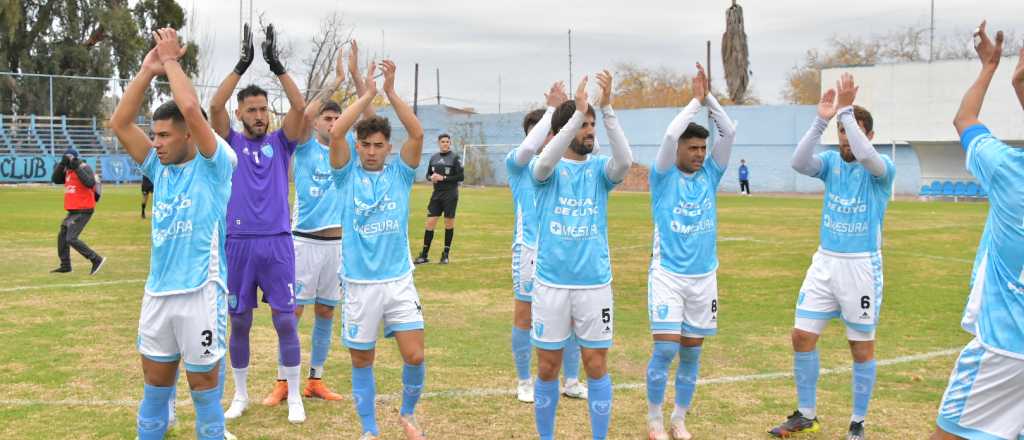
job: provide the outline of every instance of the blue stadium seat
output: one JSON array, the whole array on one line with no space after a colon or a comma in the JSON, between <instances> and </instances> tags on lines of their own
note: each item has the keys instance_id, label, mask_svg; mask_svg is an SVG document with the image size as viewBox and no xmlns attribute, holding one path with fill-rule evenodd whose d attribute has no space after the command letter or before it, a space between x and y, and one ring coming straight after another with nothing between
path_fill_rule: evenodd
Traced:
<instances>
[{"instance_id":1,"label":"blue stadium seat","mask_svg":"<svg viewBox=\"0 0 1024 440\"><path fill-rule=\"evenodd\" d=\"M935 180L931 182L930 189L932 195L940 195L942 192L942 182L938 181L939 180Z\"/></svg>"},{"instance_id":2,"label":"blue stadium seat","mask_svg":"<svg viewBox=\"0 0 1024 440\"><path fill-rule=\"evenodd\" d=\"M954 196L958 196L957 197L966 195L966 184L963 182L959 181L954 184Z\"/></svg>"},{"instance_id":3,"label":"blue stadium seat","mask_svg":"<svg viewBox=\"0 0 1024 440\"><path fill-rule=\"evenodd\" d=\"M921 188L919 195L922 196L930 196L931 194L931 188L927 185L923 185Z\"/></svg>"},{"instance_id":4,"label":"blue stadium seat","mask_svg":"<svg viewBox=\"0 0 1024 440\"><path fill-rule=\"evenodd\" d=\"M975 182L971 181L972 182L967 182L965 190L965 195L968 197L977 197L978 193L978 186Z\"/></svg>"},{"instance_id":5,"label":"blue stadium seat","mask_svg":"<svg viewBox=\"0 0 1024 440\"><path fill-rule=\"evenodd\" d=\"M952 182L950 181L945 181L942 185L942 190L941 195L951 197L955 195L954 192L954 186Z\"/></svg>"}]
</instances>

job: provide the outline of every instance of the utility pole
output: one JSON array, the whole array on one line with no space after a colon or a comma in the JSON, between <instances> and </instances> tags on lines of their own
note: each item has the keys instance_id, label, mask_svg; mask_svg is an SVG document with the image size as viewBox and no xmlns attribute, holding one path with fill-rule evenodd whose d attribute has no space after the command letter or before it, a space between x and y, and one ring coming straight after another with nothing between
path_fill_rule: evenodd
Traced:
<instances>
[{"instance_id":1,"label":"utility pole","mask_svg":"<svg viewBox=\"0 0 1024 440\"><path fill-rule=\"evenodd\" d=\"M573 82L573 74L572 69L573 65L572 54L572 32L570 28L568 31L568 49L569 79L567 85L571 90Z\"/></svg>"},{"instance_id":2,"label":"utility pole","mask_svg":"<svg viewBox=\"0 0 1024 440\"><path fill-rule=\"evenodd\" d=\"M930 34L929 57L929 62L932 62L934 58L934 49L935 15L935 4L934 0L931 0L930 25Z\"/></svg>"},{"instance_id":3,"label":"utility pole","mask_svg":"<svg viewBox=\"0 0 1024 440\"><path fill-rule=\"evenodd\" d=\"M501 113L502 109L502 80L501 75L499 72L498 79L498 113Z\"/></svg>"},{"instance_id":4,"label":"utility pole","mask_svg":"<svg viewBox=\"0 0 1024 440\"><path fill-rule=\"evenodd\" d=\"M437 105L441 105L440 84L440 79L439 68L437 68L436 71L436 93Z\"/></svg>"},{"instance_id":5,"label":"utility pole","mask_svg":"<svg viewBox=\"0 0 1024 440\"><path fill-rule=\"evenodd\" d=\"M419 67L419 63L415 63L414 84L414 91L413 106L414 114L418 114L418 89Z\"/></svg>"}]
</instances>

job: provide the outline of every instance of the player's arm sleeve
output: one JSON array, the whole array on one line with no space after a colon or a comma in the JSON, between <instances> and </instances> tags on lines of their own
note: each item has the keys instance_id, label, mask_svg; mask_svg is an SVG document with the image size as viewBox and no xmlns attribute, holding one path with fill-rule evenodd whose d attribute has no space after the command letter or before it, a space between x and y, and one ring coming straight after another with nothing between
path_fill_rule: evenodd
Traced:
<instances>
[{"instance_id":1,"label":"player's arm sleeve","mask_svg":"<svg viewBox=\"0 0 1024 440\"><path fill-rule=\"evenodd\" d=\"M966 152L966 167L979 181L984 187L988 187L994 173L1005 159L1011 147L994 137L986 126L981 124L976 124L965 129L961 136L961 142Z\"/></svg>"},{"instance_id":2,"label":"player's arm sleeve","mask_svg":"<svg viewBox=\"0 0 1024 440\"><path fill-rule=\"evenodd\" d=\"M451 182L460 182L464 181L464 169L460 157L456 156L454 160L454 164L452 172L449 176L446 176L445 180Z\"/></svg>"},{"instance_id":3,"label":"player's arm sleeve","mask_svg":"<svg viewBox=\"0 0 1024 440\"><path fill-rule=\"evenodd\" d=\"M856 160L866 168L873 176L878 177L884 176L888 173L887 166L868 138L862 131L854 116L852 105L839 110L839 120L843 127L850 144L851 150Z\"/></svg>"},{"instance_id":4,"label":"player's arm sleeve","mask_svg":"<svg viewBox=\"0 0 1024 440\"><path fill-rule=\"evenodd\" d=\"M356 165L355 166L356 160L350 159L343 167L339 168L332 168L332 174L334 186L338 188L342 187L347 179L352 175L352 171Z\"/></svg>"},{"instance_id":5,"label":"player's arm sleeve","mask_svg":"<svg viewBox=\"0 0 1024 440\"><path fill-rule=\"evenodd\" d=\"M138 165L140 172L146 177L153 181L156 174L156 168L159 162L156 155L156 148L151 148L142 163Z\"/></svg>"},{"instance_id":6,"label":"player's arm sleeve","mask_svg":"<svg viewBox=\"0 0 1024 440\"><path fill-rule=\"evenodd\" d=\"M654 168L657 173L664 173L670 169L675 163L679 139L691 121L699 111L701 107L700 101L692 99L688 104L671 122L667 128L661 145L657 153Z\"/></svg>"},{"instance_id":7,"label":"player's arm sleeve","mask_svg":"<svg viewBox=\"0 0 1024 440\"><path fill-rule=\"evenodd\" d=\"M611 183L616 184L621 183L626 176L633 161L632 152L628 141L611 106L608 105L601 108L602 116L612 149L612 156L606 165L605 172L607 177Z\"/></svg>"},{"instance_id":8,"label":"player's arm sleeve","mask_svg":"<svg viewBox=\"0 0 1024 440\"><path fill-rule=\"evenodd\" d=\"M523 141L515 151L514 161L517 166L524 167L528 165L530 161L543 144L551 130L551 120L556 107L549 106L539 122L533 126Z\"/></svg>"},{"instance_id":9,"label":"player's arm sleeve","mask_svg":"<svg viewBox=\"0 0 1024 440\"><path fill-rule=\"evenodd\" d=\"M404 161L399 159L392 162L389 166L393 166L397 175L403 182L411 187L415 179L415 174L416 170L410 166Z\"/></svg>"},{"instance_id":10,"label":"player's arm sleeve","mask_svg":"<svg viewBox=\"0 0 1024 440\"><path fill-rule=\"evenodd\" d=\"M823 133L827 126L828 122L823 119L816 117L811 127L805 134L798 144L791 160L791 167L796 171L801 174L812 177L818 176L822 168L822 162L818 156L814 155L814 147L819 144Z\"/></svg>"},{"instance_id":11,"label":"player's arm sleeve","mask_svg":"<svg viewBox=\"0 0 1024 440\"><path fill-rule=\"evenodd\" d=\"M53 173L51 177L51 181L55 184L64 184L66 177L66 168L63 162L59 162L54 168Z\"/></svg>"},{"instance_id":12,"label":"player's arm sleeve","mask_svg":"<svg viewBox=\"0 0 1024 440\"><path fill-rule=\"evenodd\" d=\"M710 92L706 98L711 117L715 124L716 132L716 138L710 155L718 166L724 171L727 167L731 156L731 150L735 140L737 126L729 117L722 106L718 102Z\"/></svg>"},{"instance_id":13,"label":"player's arm sleeve","mask_svg":"<svg viewBox=\"0 0 1024 440\"><path fill-rule=\"evenodd\" d=\"M276 134L280 141L282 146L286 149L289 154L294 154L297 147L297 141L293 141L289 139L284 129L283 128L277 130Z\"/></svg>"},{"instance_id":14,"label":"player's arm sleeve","mask_svg":"<svg viewBox=\"0 0 1024 440\"><path fill-rule=\"evenodd\" d=\"M540 182L547 181L553 173L555 168L569 146L583 122L584 116L583 112L577 110L567 122L559 131L535 161L531 162L531 172L535 181Z\"/></svg>"},{"instance_id":15,"label":"player's arm sleeve","mask_svg":"<svg viewBox=\"0 0 1024 440\"><path fill-rule=\"evenodd\" d=\"M212 170L214 178L214 182L218 184L223 184L231 181L233 173L238 161L236 153L232 150L227 142L222 138L214 133L217 146L213 155L208 158L200 154L196 157L201 160Z\"/></svg>"},{"instance_id":16,"label":"player's arm sleeve","mask_svg":"<svg viewBox=\"0 0 1024 440\"><path fill-rule=\"evenodd\" d=\"M95 186L95 173L83 160L80 165L75 169L75 173L84 186L91 188Z\"/></svg>"}]
</instances>

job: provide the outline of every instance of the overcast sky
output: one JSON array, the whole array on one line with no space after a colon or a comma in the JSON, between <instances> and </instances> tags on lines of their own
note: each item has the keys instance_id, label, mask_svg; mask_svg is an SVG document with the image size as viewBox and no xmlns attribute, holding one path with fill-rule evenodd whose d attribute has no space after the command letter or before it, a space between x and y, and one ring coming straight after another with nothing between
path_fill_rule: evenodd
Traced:
<instances>
[{"instance_id":1,"label":"overcast sky","mask_svg":"<svg viewBox=\"0 0 1024 440\"><path fill-rule=\"evenodd\" d=\"M390 55L399 66L398 93L412 97L414 63L420 63L420 98L435 96L435 69L440 68L441 91L445 104L472 107L484 112L498 111L500 74L502 111L522 110L543 100L543 91L554 81L568 79L567 29L573 30L573 78L622 62L630 62L651 67L665 66L690 72L694 63L705 59L705 40L712 40L712 70L717 89L725 89L720 58L720 40L725 28L725 11L731 0L687 1L657 0L608 1L538 0L495 1L429 0L339 1L331 0L253 1L254 12L263 14L303 56L308 50L310 39L321 17L334 10L344 14L363 50ZM823 47L829 35L870 35L910 25L928 27L930 0L868 0L828 1L806 0L739 0L744 9L754 92L766 104L782 103L780 94L788 70L799 63L808 48ZM993 0L971 1L935 0L936 33L968 32L987 17L990 29L1015 29L1024 37L1024 3L1020 0ZM237 62L239 1L180 0L186 8L195 11L195 31L215 34L213 82L218 82ZM265 63L257 59L252 69L266 69Z\"/></svg>"}]
</instances>

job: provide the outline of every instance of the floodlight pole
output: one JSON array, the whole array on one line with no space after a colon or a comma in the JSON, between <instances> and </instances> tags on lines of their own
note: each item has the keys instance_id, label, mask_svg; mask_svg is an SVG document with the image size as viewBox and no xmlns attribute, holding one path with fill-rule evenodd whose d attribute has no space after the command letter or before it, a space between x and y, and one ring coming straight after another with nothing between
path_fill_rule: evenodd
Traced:
<instances>
[{"instance_id":1,"label":"floodlight pole","mask_svg":"<svg viewBox=\"0 0 1024 440\"><path fill-rule=\"evenodd\" d=\"M934 43L935 21L935 4L934 0L931 0L930 23L930 35L929 58L929 63L933 61L934 53Z\"/></svg>"}]
</instances>

